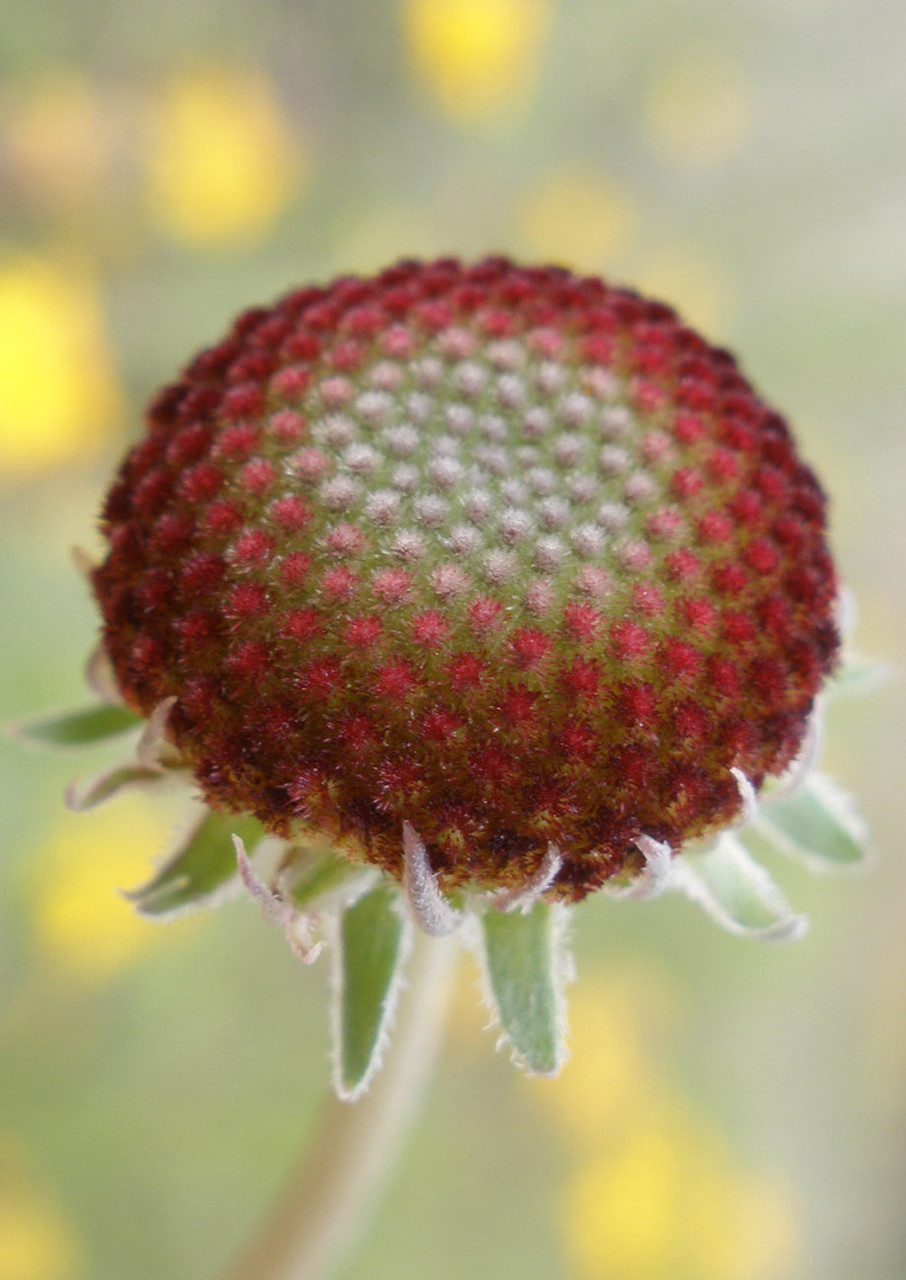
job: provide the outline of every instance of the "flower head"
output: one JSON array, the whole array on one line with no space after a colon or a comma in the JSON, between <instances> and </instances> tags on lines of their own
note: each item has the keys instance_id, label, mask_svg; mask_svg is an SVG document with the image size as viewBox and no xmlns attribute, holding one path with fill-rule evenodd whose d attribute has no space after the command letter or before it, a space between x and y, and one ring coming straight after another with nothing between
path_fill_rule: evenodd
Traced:
<instances>
[{"instance_id":1,"label":"flower head","mask_svg":"<svg viewBox=\"0 0 906 1280\"><path fill-rule=\"evenodd\" d=\"M379 1061L414 920L430 935L464 929L479 941L490 1000L516 1061L531 1071L552 1074L563 1060L564 904L599 888L640 896L678 887L734 932L761 937L794 937L804 926L749 851L765 843L828 865L853 865L863 856L864 832L847 801L820 775L801 781L815 753L817 693L838 662L837 580L825 536L825 499L782 418L759 398L727 352L710 346L661 304L558 268L525 269L495 257L477 264L404 262L371 279L344 278L247 312L152 402L146 436L127 456L102 510L107 558L89 573L105 625L88 677L105 705L27 726L31 739L73 745L145 725L132 758L68 792L70 805L86 809L125 787L191 777L206 803L172 855L132 897L142 913L160 918L218 897L240 880L307 962L318 954L325 931L332 945L336 1087L347 1098L363 1091Z\"/></svg>"},{"instance_id":2,"label":"flower head","mask_svg":"<svg viewBox=\"0 0 906 1280\"><path fill-rule=\"evenodd\" d=\"M292 293L270 308L245 312L219 344L201 353L150 407L147 436L129 453L103 510L109 553L92 580L104 617L104 643L125 700L144 716L174 698L167 728L213 808L251 813L281 837L327 831L358 857L402 877L404 822L418 833L442 889L514 890L537 877L551 845L561 860L547 894L571 899L644 869L646 838L675 850L738 819L749 789L786 770L802 744L817 691L837 658L836 575L825 539L825 499L782 418L759 398L727 352L710 347L663 305L559 269L525 269L496 258L468 268L453 261L401 264L370 280L347 279Z\"/></svg>"}]
</instances>

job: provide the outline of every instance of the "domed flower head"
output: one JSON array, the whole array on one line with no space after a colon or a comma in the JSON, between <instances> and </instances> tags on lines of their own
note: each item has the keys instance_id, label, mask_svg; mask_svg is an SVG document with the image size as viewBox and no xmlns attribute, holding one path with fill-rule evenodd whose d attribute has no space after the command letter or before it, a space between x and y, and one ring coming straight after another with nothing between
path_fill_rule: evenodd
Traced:
<instances>
[{"instance_id":1,"label":"domed flower head","mask_svg":"<svg viewBox=\"0 0 906 1280\"><path fill-rule=\"evenodd\" d=\"M476 264L404 262L371 279L343 278L246 313L151 403L145 437L128 455L102 509L107 556L90 576L103 617L102 654L118 698L151 724L130 777L186 770L214 815L138 897L144 910L164 910L208 893L235 873L230 851L211 853L210 822L237 833L242 878L304 943L306 914L331 884L334 904L353 912L376 893L392 919L399 884L419 924L436 933L457 925L468 907L481 918L494 987L494 952L514 945L511 934L535 928L542 947L554 947L553 908L603 887L631 893L679 883L741 929L791 930L796 922L727 830L755 818L764 784L788 774L813 735L815 699L838 660L837 579L825 536L825 498L782 417L758 396L729 353L708 344L663 304L557 268L527 269L496 258ZM248 831L276 836L282 853L267 871L246 856ZM552 1070L522 1047L502 1008L504 1026L527 1065ZM117 782L108 776L80 796L90 802ZM813 789L795 802L828 811ZM854 829L837 805L834 831Z\"/></svg>"}]
</instances>

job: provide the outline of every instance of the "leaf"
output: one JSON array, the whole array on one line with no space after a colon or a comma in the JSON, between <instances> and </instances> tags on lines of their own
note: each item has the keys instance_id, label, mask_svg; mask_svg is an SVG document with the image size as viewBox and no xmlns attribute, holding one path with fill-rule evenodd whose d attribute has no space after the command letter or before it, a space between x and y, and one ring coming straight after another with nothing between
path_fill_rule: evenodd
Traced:
<instances>
[{"instance_id":1,"label":"leaf","mask_svg":"<svg viewBox=\"0 0 906 1280\"><path fill-rule=\"evenodd\" d=\"M403 862L403 895L412 916L424 933L438 937L454 931L462 922L464 916L444 896L440 888L437 877L432 868L426 846L410 823L404 820L402 828L404 857Z\"/></svg>"},{"instance_id":2,"label":"leaf","mask_svg":"<svg viewBox=\"0 0 906 1280\"><path fill-rule=\"evenodd\" d=\"M302 859L300 871L293 871L293 879L285 884L284 895L296 908L302 910L317 909L320 900L350 885L352 880L364 877L370 880L376 877L375 869L350 862L336 853L332 848L316 848L310 851L293 849L290 856L293 861Z\"/></svg>"},{"instance_id":3,"label":"leaf","mask_svg":"<svg viewBox=\"0 0 906 1280\"><path fill-rule=\"evenodd\" d=\"M650 899L659 895L672 884L673 856L670 846L643 834L634 841L645 862L640 873L632 875L626 880L618 880L608 889L612 896L622 898ZM628 860L624 872L629 868L630 864Z\"/></svg>"},{"instance_id":4,"label":"leaf","mask_svg":"<svg viewBox=\"0 0 906 1280\"><path fill-rule=\"evenodd\" d=\"M176 696L170 696L157 703L145 723L144 728L136 748L136 754L139 762L149 768L176 766L181 759L178 750L166 739L166 729L170 714L177 701Z\"/></svg>"},{"instance_id":5,"label":"leaf","mask_svg":"<svg viewBox=\"0 0 906 1280\"><path fill-rule=\"evenodd\" d=\"M84 812L94 808L112 798L124 789L134 787L144 788L155 787L167 779L164 770L148 768L133 760L109 769L82 783L76 780L68 785L64 793L64 802L69 809L75 812Z\"/></svg>"},{"instance_id":6,"label":"leaf","mask_svg":"<svg viewBox=\"0 0 906 1280\"><path fill-rule=\"evenodd\" d=\"M32 719L10 726L10 734L33 745L53 747L71 747L85 745L122 734L142 725L142 719L124 706L99 705Z\"/></svg>"},{"instance_id":7,"label":"leaf","mask_svg":"<svg viewBox=\"0 0 906 1280\"><path fill-rule=\"evenodd\" d=\"M339 926L337 944L333 950L334 978L334 1081L337 1094L343 1099L352 1101L365 1091L378 1067L397 1000L402 963L408 952L411 926L392 908L399 891L383 884L361 898L344 912Z\"/></svg>"},{"instance_id":8,"label":"leaf","mask_svg":"<svg viewBox=\"0 0 906 1280\"><path fill-rule=\"evenodd\" d=\"M757 820L741 837L747 842L750 833L773 849L803 861L813 870L835 870L856 867L864 863L871 853L866 827L857 813L850 799L831 779L812 770L797 790L774 803L761 803Z\"/></svg>"},{"instance_id":9,"label":"leaf","mask_svg":"<svg viewBox=\"0 0 906 1280\"><path fill-rule=\"evenodd\" d=\"M790 939L801 936L806 928L806 918L793 912L769 873L752 858L737 837L725 831L710 849L702 853L688 853L674 859L673 885L705 909L715 921L730 932L743 936L762 939Z\"/></svg>"},{"instance_id":10,"label":"leaf","mask_svg":"<svg viewBox=\"0 0 906 1280\"><path fill-rule=\"evenodd\" d=\"M896 678L895 668L890 664L855 653L849 653L845 659L841 668L826 686L826 694L832 698L867 694L881 688Z\"/></svg>"},{"instance_id":11,"label":"leaf","mask_svg":"<svg viewBox=\"0 0 906 1280\"><path fill-rule=\"evenodd\" d=\"M489 910L481 918L485 968L491 1001L505 1038L511 1048L514 1061L529 1073L552 1076L557 1073L565 1060L565 1005L563 993L569 967L564 958L562 938L565 907L538 900L527 913Z\"/></svg>"},{"instance_id":12,"label":"leaf","mask_svg":"<svg viewBox=\"0 0 906 1280\"><path fill-rule=\"evenodd\" d=\"M167 917L191 907L204 905L237 874L236 856L232 838L235 832L251 848L263 838L264 831L260 823L250 816L218 813L207 810L193 826L179 846L174 850L147 884L125 895L142 915L157 918Z\"/></svg>"},{"instance_id":13,"label":"leaf","mask_svg":"<svg viewBox=\"0 0 906 1280\"><path fill-rule=\"evenodd\" d=\"M123 706L124 702L113 666L103 642L100 642L89 655L85 668L85 678L89 688L107 704Z\"/></svg>"}]
</instances>

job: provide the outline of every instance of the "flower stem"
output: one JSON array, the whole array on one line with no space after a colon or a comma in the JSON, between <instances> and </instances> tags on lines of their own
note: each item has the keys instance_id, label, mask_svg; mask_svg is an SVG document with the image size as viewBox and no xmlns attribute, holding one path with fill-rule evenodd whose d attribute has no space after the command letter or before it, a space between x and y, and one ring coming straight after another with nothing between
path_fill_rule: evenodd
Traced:
<instances>
[{"instance_id":1,"label":"flower stem","mask_svg":"<svg viewBox=\"0 0 906 1280\"><path fill-rule=\"evenodd\" d=\"M368 1093L354 1104L331 1098L325 1108L316 1137L293 1174L282 1202L224 1280L322 1280L350 1253L366 1225L369 1212L414 1117L442 1030L456 945L451 938L427 938L419 930L407 966L411 979L401 993L393 1037L382 1067Z\"/></svg>"}]
</instances>

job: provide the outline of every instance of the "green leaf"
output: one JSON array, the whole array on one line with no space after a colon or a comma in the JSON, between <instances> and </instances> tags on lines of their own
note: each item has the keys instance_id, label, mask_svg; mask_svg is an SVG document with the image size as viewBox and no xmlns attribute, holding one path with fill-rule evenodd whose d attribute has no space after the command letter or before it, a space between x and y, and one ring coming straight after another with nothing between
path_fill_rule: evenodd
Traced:
<instances>
[{"instance_id":1,"label":"green leaf","mask_svg":"<svg viewBox=\"0 0 906 1280\"><path fill-rule=\"evenodd\" d=\"M353 879L364 876L372 878L374 869L352 863L337 854L332 848L316 847L309 850L293 849L290 857L300 860L300 869L293 873L293 879L286 885L285 894L297 909L304 910L316 907L318 900L347 885Z\"/></svg>"},{"instance_id":2,"label":"green leaf","mask_svg":"<svg viewBox=\"0 0 906 1280\"><path fill-rule=\"evenodd\" d=\"M75 812L84 812L92 809L112 798L124 789L136 787L144 789L158 786L168 777L163 770L147 767L137 762L128 761L123 764L117 765L91 778L86 782L74 781L68 785L64 793L64 801L67 807Z\"/></svg>"},{"instance_id":3,"label":"green leaf","mask_svg":"<svg viewBox=\"0 0 906 1280\"><path fill-rule=\"evenodd\" d=\"M100 705L37 718L9 726L11 735L34 745L53 747L72 747L85 745L119 735L139 727L144 721L125 706Z\"/></svg>"},{"instance_id":4,"label":"green leaf","mask_svg":"<svg viewBox=\"0 0 906 1280\"><path fill-rule=\"evenodd\" d=\"M847 869L863 864L871 853L866 829L848 796L826 776L813 771L793 793L775 802L761 803L757 820L741 837L746 843L760 840L772 849L797 858L817 870Z\"/></svg>"},{"instance_id":5,"label":"green leaf","mask_svg":"<svg viewBox=\"0 0 906 1280\"><path fill-rule=\"evenodd\" d=\"M481 917L486 972L490 995L504 1037L511 1047L514 1061L529 1073L552 1076L557 1073L565 1060L565 1018L563 990L568 972L562 949L564 907L538 900L527 913L489 910Z\"/></svg>"},{"instance_id":6,"label":"green leaf","mask_svg":"<svg viewBox=\"0 0 906 1280\"><path fill-rule=\"evenodd\" d=\"M725 831L708 851L700 853L688 853L674 859L673 885L703 907L714 920L727 930L738 935L763 939L791 939L802 935L806 927L805 918L793 912L769 873L753 859L735 835Z\"/></svg>"},{"instance_id":7,"label":"green leaf","mask_svg":"<svg viewBox=\"0 0 906 1280\"><path fill-rule=\"evenodd\" d=\"M251 850L262 838L265 833L260 823L250 816L217 813L208 810L195 823L177 849L173 851L150 881L138 889L125 894L142 915L157 918L167 917L191 907L203 905L237 874L236 857L231 837L235 832Z\"/></svg>"},{"instance_id":8,"label":"green leaf","mask_svg":"<svg viewBox=\"0 0 906 1280\"><path fill-rule=\"evenodd\" d=\"M894 667L890 664L855 653L850 653L846 657L840 670L826 685L826 694L831 697L868 694L891 682L897 676Z\"/></svg>"},{"instance_id":9,"label":"green leaf","mask_svg":"<svg viewBox=\"0 0 906 1280\"><path fill-rule=\"evenodd\" d=\"M378 1067L397 999L401 966L407 952L411 927L392 906L399 896L396 888L382 884L361 898L343 913L337 943L333 950L334 976L334 1041L335 1086L339 1097L351 1101L364 1092Z\"/></svg>"}]
</instances>

